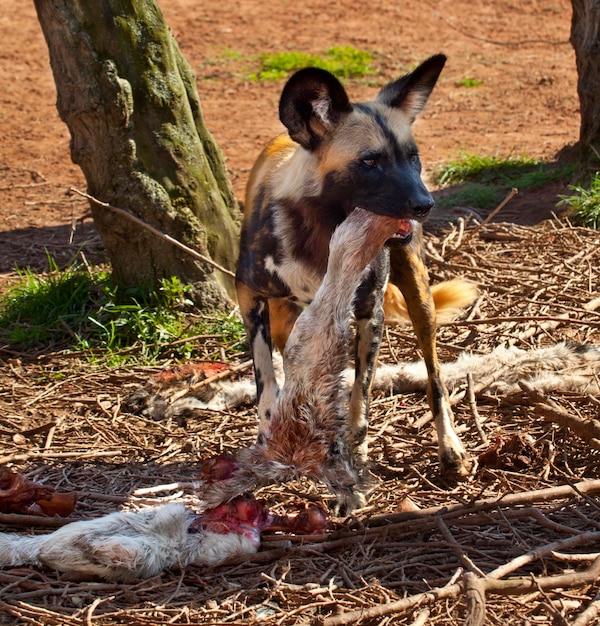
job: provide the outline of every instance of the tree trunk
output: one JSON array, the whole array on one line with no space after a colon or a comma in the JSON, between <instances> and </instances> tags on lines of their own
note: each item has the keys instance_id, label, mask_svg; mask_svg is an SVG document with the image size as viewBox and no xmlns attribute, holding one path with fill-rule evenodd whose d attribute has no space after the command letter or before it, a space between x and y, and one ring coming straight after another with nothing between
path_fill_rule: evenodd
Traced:
<instances>
[{"instance_id":1,"label":"tree trunk","mask_svg":"<svg viewBox=\"0 0 600 626\"><path fill-rule=\"evenodd\" d=\"M80 166L86 178L89 194L105 203L124 209L231 271L237 258L238 232L238 208L226 172L221 152L204 125L193 73L181 54L154 0L34 0L39 20L47 42L58 95L57 106L60 116L71 132L71 159ZM201 308L224 308L229 302L224 288L232 294L232 280L230 276L194 259L169 243L110 210L91 202L93 218L109 256L117 282L122 285L156 285L161 277L175 276L194 286L195 300Z\"/></svg>"},{"instance_id":2,"label":"tree trunk","mask_svg":"<svg viewBox=\"0 0 600 626\"><path fill-rule=\"evenodd\" d=\"M600 0L572 0L573 9L570 41L575 51L578 76L578 93L580 104L580 134L579 141L576 147L576 155L579 166L576 177L580 183L589 182L590 177L596 172L600 170Z\"/></svg>"}]
</instances>

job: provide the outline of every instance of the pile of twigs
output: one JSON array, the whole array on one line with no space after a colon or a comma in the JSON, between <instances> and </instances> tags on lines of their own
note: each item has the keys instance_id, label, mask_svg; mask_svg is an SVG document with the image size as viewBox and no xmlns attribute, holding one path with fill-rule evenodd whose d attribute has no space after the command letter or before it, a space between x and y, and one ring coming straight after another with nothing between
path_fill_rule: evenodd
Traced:
<instances>
[{"instance_id":1,"label":"pile of twigs","mask_svg":"<svg viewBox=\"0 0 600 626\"><path fill-rule=\"evenodd\" d=\"M380 393L374 398L370 431L372 471L375 485L368 507L347 520L336 520L327 534L298 541L288 536L265 537L261 551L220 568L168 571L152 579L129 584L82 581L36 567L0 570L0 623L31 624L323 624L594 624L600 612L600 454L592 436L600 399L580 393L542 395L532 386L506 397L491 397L484 384L475 388L468 380L454 401L457 425L470 452L483 460L469 481L455 486L443 485L437 474L435 435L422 394L393 395ZM94 518L115 510L180 499L194 501L189 483L196 478L202 458L252 442L255 434L254 408L216 414L206 412L186 422L156 422L123 411L122 400L158 370L141 368L97 369L83 364L79 356L56 354L33 359L5 352L0 369L2 464L63 491L77 490L80 499L72 519ZM487 353L500 344L529 348L563 341L598 342L600 300L596 291L600 261L600 233L553 221L529 228L493 223L477 231L460 225L440 236L428 235L428 262L434 282L460 275L479 283L482 296L460 320L443 325L439 333L441 358L448 361L464 350ZM328 498L321 486L304 482L270 487L257 493L274 508L290 509L299 500ZM382 359L400 362L417 358L412 329L387 327ZM28 516L0 516L4 532L47 532L64 521ZM212 338L205 353L227 350L228 338ZM577 422L593 430L574 430Z\"/></svg>"}]
</instances>

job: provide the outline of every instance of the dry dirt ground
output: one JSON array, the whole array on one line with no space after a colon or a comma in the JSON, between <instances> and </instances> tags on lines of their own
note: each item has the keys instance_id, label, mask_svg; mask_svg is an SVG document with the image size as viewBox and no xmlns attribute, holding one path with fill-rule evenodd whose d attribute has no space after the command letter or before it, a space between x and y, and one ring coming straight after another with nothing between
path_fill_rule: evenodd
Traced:
<instances>
[{"instance_id":1,"label":"dry dirt ground","mask_svg":"<svg viewBox=\"0 0 600 626\"><path fill-rule=\"evenodd\" d=\"M580 579L600 550L597 433L574 435L573 417L589 428L598 412L598 399L582 391L554 393L554 418L545 401L520 391L495 398L485 392L490 381L474 381L472 403L468 393L455 399L457 423L472 455L508 441L518 445L456 487L442 484L436 474L435 437L421 393L375 398L371 432L371 456L377 484L368 507L351 520L337 520L328 535L303 545L269 544L257 555L220 569L187 568L128 585L76 580L44 569L14 568L0 571L0 624L295 624L299 623L458 624L475 614L474 593L465 593L465 572L512 580L521 596L488 588L486 624L542 624L595 623L596 574ZM342 0L336 3L161 0L162 10L196 76L206 121L225 154L236 193L240 199L251 162L263 143L280 130L275 111L281 83L257 83L247 79L259 53L298 50L319 54L331 46L347 44L373 52L381 84L434 53L445 52L450 60L415 132L426 169L456 157L459 152L552 158L577 138L579 124L574 55L568 42L571 10L567 0L521 3L452 0L365 4ZM4 347L0 353L0 464L60 489L80 492L73 519L83 519L157 500L130 495L139 488L194 479L200 458L253 440L253 407L189 419L187 425L150 421L122 409L123 399L157 371L139 368L95 369L72 356L54 354L33 361ZM429 261L434 281L462 275L479 282L482 296L464 320L441 328L441 357L449 361L466 348L486 354L499 344L530 348L562 341L599 342L596 291L600 255L597 233L556 221L538 224L555 210L556 195L564 185L518 195L499 218L508 222L475 232L455 230L429 238ZM2 281L9 280L15 265L45 270L46 250L61 263L69 260L83 242L92 253L101 249L81 197L68 193L70 187L86 188L81 174L69 159L69 133L56 115L54 86L45 46L32 4L0 0L0 232ZM416 358L411 330L387 328L384 359L401 361ZM261 494L274 506L290 506L300 498L321 498L318 487L302 484L267 489ZM354 99L372 97L376 87L353 81L348 87ZM6 530L26 532L33 521L1 518ZM227 347L226 336L205 341L207 358ZM408 496L415 506L435 512L397 514ZM459 86L465 77L484 81L477 89ZM508 498L507 505L481 505L482 499ZM46 532L54 520L37 520Z\"/></svg>"}]
</instances>

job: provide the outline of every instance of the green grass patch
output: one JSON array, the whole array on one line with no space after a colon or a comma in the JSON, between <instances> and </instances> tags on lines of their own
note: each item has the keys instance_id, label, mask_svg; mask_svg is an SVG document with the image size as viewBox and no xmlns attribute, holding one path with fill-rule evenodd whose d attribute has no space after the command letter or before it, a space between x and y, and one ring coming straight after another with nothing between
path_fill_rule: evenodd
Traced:
<instances>
[{"instance_id":1,"label":"green grass patch","mask_svg":"<svg viewBox=\"0 0 600 626\"><path fill-rule=\"evenodd\" d=\"M268 81L285 79L290 73L308 66L318 67L324 69L341 78L357 78L376 73L375 69L371 66L373 60L371 53L348 46L336 46L328 49L323 56L314 55L296 51L289 51L272 54L263 54L258 57L260 67L258 71L250 75L251 80Z\"/></svg>"},{"instance_id":2,"label":"green grass patch","mask_svg":"<svg viewBox=\"0 0 600 626\"><path fill-rule=\"evenodd\" d=\"M558 206L568 207L573 222L585 226L596 229L600 229L600 172L596 172L592 179L589 187L584 187L577 185L570 185L569 189L574 192L572 195L561 195Z\"/></svg>"},{"instance_id":3,"label":"green grass patch","mask_svg":"<svg viewBox=\"0 0 600 626\"><path fill-rule=\"evenodd\" d=\"M572 176L574 169L571 165L561 166L524 156L516 158L480 155L461 153L458 158L436 169L433 173L434 181L441 186L457 186L454 191L445 195L436 202L440 207L459 205L482 209L493 209L506 195L514 187L520 190L532 189L551 182L568 179Z\"/></svg>"},{"instance_id":4,"label":"green grass patch","mask_svg":"<svg viewBox=\"0 0 600 626\"><path fill-rule=\"evenodd\" d=\"M434 173L436 182L443 185L463 183L472 179L482 183L494 183L517 180L522 178L524 174L528 175L537 170L541 172L543 168L543 162L523 156L518 158L509 157L503 158L496 156L475 155L462 152L458 158L438 168Z\"/></svg>"},{"instance_id":5,"label":"green grass patch","mask_svg":"<svg viewBox=\"0 0 600 626\"><path fill-rule=\"evenodd\" d=\"M486 209L495 208L501 199L501 193L496 186L490 186L478 183L469 183L462 186L458 189L450 194L436 199L436 207L450 207L459 206L468 207L476 209Z\"/></svg>"},{"instance_id":6,"label":"green grass patch","mask_svg":"<svg viewBox=\"0 0 600 626\"><path fill-rule=\"evenodd\" d=\"M157 290L135 289L120 289L114 285L107 270L74 264L61 272L50 258L50 270L45 274L38 274L28 270L20 271L18 281L7 289L0 299L0 340L17 350L59 350L84 351L92 362L100 360L108 366L134 362L148 364L163 358L180 359L195 357L202 343L192 338L199 336L222 337L227 346L244 349L245 337L243 325L238 319L226 315L208 320L193 314L193 307L188 295L189 289L176 278L164 279Z\"/></svg>"},{"instance_id":7,"label":"green grass patch","mask_svg":"<svg viewBox=\"0 0 600 626\"><path fill-rule=\"evenodd\" d=\"M455 82L456 86L460 87L471 88L475 88L480 86L484 84L484 80L477 79L470 77L465 77Z\"/></svg>"}]
</instances>

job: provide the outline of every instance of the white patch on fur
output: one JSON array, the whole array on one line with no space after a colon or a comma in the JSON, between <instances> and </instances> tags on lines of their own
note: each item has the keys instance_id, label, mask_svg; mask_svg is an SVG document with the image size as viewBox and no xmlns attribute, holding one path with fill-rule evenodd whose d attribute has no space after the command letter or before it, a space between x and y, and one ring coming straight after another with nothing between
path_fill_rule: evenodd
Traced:
<instances>
[{"instance_id":1,"label":"white patch on fur","mask_svg":"<svg viewBox=\"0 0 600 626\"><path fill-rule=\"evenodd\" d=\"M265 268L274 275L280 278L283 282L289 286L291 291L298 299L298 303L306 306L311 302L321 283L320 277L315 273L307 270L305 266L292 258L284 258L282 263L276 264L272 256L268 256L265 260ZM280 229L276 227L277 235L282 236Z\"/></svg>"},{"instance_id":2,"label":"white patch on fur","mask_svg":"<svg viewBox=\"0 0 600 626\"><path fill-rule=\"evenodd\" d=\"M305 197L316 196L321 193L321 181L312 173L317 171L317 158L313 153L298 145L296 149L279 162L271 175L271 182L270 187L273 191L273 200L277 201L287 199L297 202Z\"/></svg>"},{"instance_id":3,"label":"white patch on fur","mask_svg":"<svg viewBox=\"0 0 600 626\"><path fill-rule=\"evenodd\" d=\"M330 113L332 105L331 101L329 97L324 97L310 101L314 112L314 113L326 126L330 126L331 122Z\"/></svg>"},{"instance_id":4,"label":"white patch on fur","mask_svg":"<svg viewBox=\"0 0 600 626\"><path fill-rule=\"evenodd\" d=\"M0 533L0 566L5 567L15 567L23 565L40 565L39 556L40 546L45 537L35 536L27 536L18 534Z\"/></svg>"},{"instance_id":5,"label":"white patch on fur","mask_svg":"<svg viewBox=\"0 0 600 626\"><path fill-rule=\"evenodd\" d=\"M376 101L371 104L380 114L386 118L389 126L393 131L399 145L404 146L414 143L414 141L410 119L405 112L399 109L393 109L382 105Z\"/></svg>"},{"instance_id":6,"label":"white patch on fur","mask_svg":"<svg viewBox=\"0 0 600 626\"><path fill-rule=\"evenodd\" d=\"M265 434L269 432L268 417L275 406L279 392L279 387L276 381L273 365L271 350L265 341L263 331L256 333L252 346L252 350L256 370L259 374L263 385L263 391L261 395L258 408L259 418L259 429L261 433Z\"/></svg>"},{"instance_id":7,"label":"white patch on fur","mask_svg":"<svg viewBox=\"0 0 600 626\"><path fill-rule=\"evenodd\" d=\"M246 554L251 554L257 551L258 544L242 534L234 533L222 534L204 530L200 537L200 541L193 542L189 541L187 545L190 549L186 558L186 563L203 566L208 566L217 565L229 558L234 556Z\"/></svg>"}]
</instances>

